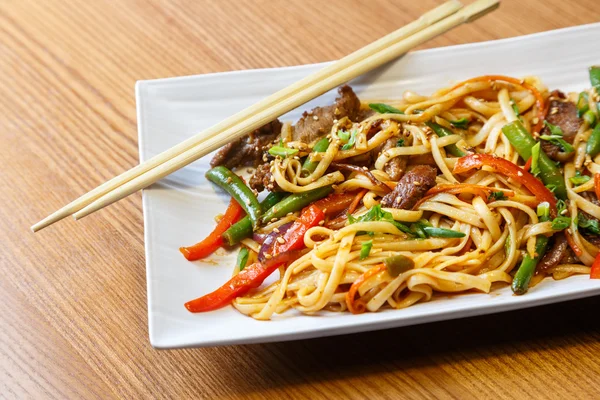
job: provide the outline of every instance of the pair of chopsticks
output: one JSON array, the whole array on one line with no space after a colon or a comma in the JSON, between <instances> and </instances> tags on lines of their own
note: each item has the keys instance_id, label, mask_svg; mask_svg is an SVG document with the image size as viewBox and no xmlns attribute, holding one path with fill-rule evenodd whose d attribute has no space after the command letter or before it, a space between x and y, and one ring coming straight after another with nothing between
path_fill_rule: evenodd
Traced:
<instances>
[{"instance_id":1,"label":"pair of chopsticks","mask_svg":"<svg viewBox=\"0 0 600 400\"><path fill-rule=\"evenodd\" d=\"M420 18L299 81L192 137L108 181L68 204L31 227L33 233L72 214L76 220L86 216L150 185L228 143L256 129L328 91L386 63L404 54L413 48L457 26L474 20L497 8L500 0L478 0L465 7L457 0L451 0L424 14Z\"/></svg>"}]
</instances>

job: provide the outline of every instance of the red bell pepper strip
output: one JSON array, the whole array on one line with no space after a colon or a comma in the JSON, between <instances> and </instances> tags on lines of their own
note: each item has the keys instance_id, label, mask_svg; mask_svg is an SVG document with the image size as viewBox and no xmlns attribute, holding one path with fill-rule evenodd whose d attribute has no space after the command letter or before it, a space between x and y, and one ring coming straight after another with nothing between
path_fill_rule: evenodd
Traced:
<instances>
[{"instance_id":1,"label":"red bell pepper strip","mask_svg":"<svg viewBox=\"0 0 600 400\"><path fill-rule=\"evenodd\" d=\"M185 303L185 307L191 312L203 312L210 311L221 308L230 304L235 298L243 295L252 289L260 286L264 280L276 270L280 266L297 257L296 252L288 252L267 260L263 263L258 262L246 267L222 286L213 292Z\"/></svg>"},{"instance_id":2,"label":"red bell pepper strip","mask_svg":"<svg viewBox=\"0 0 600 400\"><path fill-rule=\"evenodd\" d=\"M224 244L223 243L222 234L230 227L244 216L244 210L234 198L231 198L230 203L223 218L218 223L214 230L209 235L206 239L190 247L182 247L178 250L185 256L187 260L192 261L206 257L211 254Z\"/></svg>"},{"instance_id":3,"label":"red bell pepper strip","mask_svg":"<svg viewBox=\"0 0 600 400\"><path fill-rule=\"evenodd\" d=\"M544 184L530 173L522 168L511 162L502 158L486 154L472 154L461 158L457 162L453 170L454 173L463 173L475 168L481 168L484 166L488 166L500 173L518 182L523 185L535 196L539 203L544 202L548 202L550 206L550 213L553 219L556 217L557 210L556 205L556 199L550 190L544 186Z\"/></svg>"},{"instance_id":4,"label":"red bell pepper strip","mask_svg":"<svg viewBox=\"0 0 600 400\"><path fill-rule=\"evenodd\" d=\"M326 197L313 203L317 207L322 210L325 215L335 215L340 213L348 208L352 202L356 194L346 193L333 193Z\"/></svg>"},{"instance_id":5,"label":"red bell pepper strip","mask_svg":"<svg viewBox=\"0 0 600 400\"><path fill-rule=\"evenodd\" d=\"M191 312L201 312L214 310L228 305L236 298L261 285L263 281L279 267L294 260L300 255L298 251L304 247L304 235L308 229L317 225L324 219L324 212L313 204L305 208L299 217L283 236L283 243L276 241L270 256L263 263L257 262L247 267L232 278L216 291L186 303L185 307Z\"/></svg>"},{"instance_id":6,"label":"red bell pepper strip","mask_svg":"<svg viewBox=\"0 0 600 400\"><path fill-rule=\"evenodd\" d=\"M531 168L533 157L529 157L529 159L528 159L523 167L526 171L530 171L531 169Z\"/></svg>"},{"instance_id":7,"label":"red bell pepper strip","mask_svg":"<svg viewBox=\"0 0 600 400\"><path fill-rule=\"evenodd\" d=\"M593 279L600 279L600 252L595 259L595 260L591 267L590 278Z\"/></svg>"},{"instance_id":8,"label":"red bell pepper strip","mask_svg":"<svg viewBox=\"0 0 600 400\"><path fill-rule=\"evenodd\" d=\"M281 253L304 248L304 235L309 229L317 225L324 220L324 214L322 210L314 204L304 208L300 216L294 223L285 233L283 236L283 243L275 241L272 254L273 258Z\"/></svg>"},{"instance_id":9,"label":"red bell pepper strip","mask_svg":"<svg viewBox=\"0 0 600 400\"><path fill-rule=\"evenodd\" d=\"M600 199L600 173L596 173L594 176L594 187L597 198Z\"/></svg>"}]
</instances>

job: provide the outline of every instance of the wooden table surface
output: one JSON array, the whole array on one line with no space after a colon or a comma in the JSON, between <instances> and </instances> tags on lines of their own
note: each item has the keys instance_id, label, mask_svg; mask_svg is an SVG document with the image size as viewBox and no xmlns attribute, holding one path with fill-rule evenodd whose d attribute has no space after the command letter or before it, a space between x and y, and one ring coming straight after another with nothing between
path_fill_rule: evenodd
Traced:
<instances>
[{"instance_id":1,"label":"wooden table surface","mask_svg":"<svg viewBox=\"0 0 600 400\"><path fill-rule=\"evenodd\" d=\"M134 84L136 80L252 68L285 66L337 59L408 22L440 1L378 0L236 1L135 0L5 0L0 3L0 397L7 398L334 398L338 397L367 398L600 398L600 297L508 313L377 332L284 343L170 351L153 350L148 340L141 195L136 195L76 223L69 219L33 235L28 226L91 188L138 162ZM562 0L505 0L498 11L471 25L461 27L426 44L430 47L502 38L599 21L600 11L596 0L569 2Z\"/></svg>"}]
</instances>

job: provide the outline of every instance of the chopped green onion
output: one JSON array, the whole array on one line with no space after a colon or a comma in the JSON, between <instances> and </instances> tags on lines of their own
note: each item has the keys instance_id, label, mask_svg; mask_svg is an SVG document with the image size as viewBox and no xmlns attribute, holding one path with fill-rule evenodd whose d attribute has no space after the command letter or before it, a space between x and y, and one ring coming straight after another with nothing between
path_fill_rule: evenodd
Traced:
<instances>
[{"instance_id":1,"label":"chopped green onion","mask_svg":"<svg viewBox=\"0 0 600 400\"><path fill-rule=\"evenodd\" d=\"M337 136L342 142L347 143L350 138L350 132L349 132L342 130L338 130L337 135Z\"/></svg>"},{"instance_id":2,"label":"chopped green onion","mask_svg":"<svg viewBox=\"0 0 600 400\"><path fill-rule=\"evenodd\" d=\"M311 152L306 158L302 167L302 171L303 175L307 176L314 172L318 166L319 162L315 161L311 161ZM326 152L330 144L330 143L327 137L324 137L315 144L312 150L313 153Z\"/></svg>"},{"instance_id":3,"label":"chopped green onion","mask_svg":"<svg viewBox=\"0 0 600 400\"><path fill-rule=\"evenodd\" d=\"M298 153L300 151L297 149L293 149L280 146L272 146L268 151L269 154L273 156L287 157L292 156Z\"/></svg>"},{"instance_id":4,"label":"chopped green onion","mask_svg":"<svg viewBox=\"0 0 600 400\"><path fill-rule=\"evenodd\" d=\"M389 257L384 260L384 263L387 269L390 276L394 278L407 271L414 268L414 261L410 258L403 255L398 255Z\"/></svg>"},{"instance_id":5,"label":"chopped green onion","mask_svg":"<svg viewBox=\"0 0 600 400\"><path fill-rule=\"evenodd\" d=\"M544 123L547 126L551 133L551 135L541 135L540 139L548 141L562 148L563 151L567 153L573 152L574 150L573 146L567 142L563 138L563 133L562 129L558 126L552 124L545 120Z\"/></svg>"},{"instance_id":6,"label":"chopped green onion","mask_svg":"<svg viewBox=\"0 0 600 400\"><path fill-rule=\"evenodd\" d=\"M464 117L455 121L449 121L451 125L457 128L466 129L470 121L466 118Z\"/></svg>"},{"instance_id":7,"label":"chopped green onion","mask_svg":"<svg viewBox=\"0 0 600 400\"><path fill-rule=\"evenodd\" d=\"M531 166L530 171L534 176L538 176L540 174L539 161L540 156L541 144L542 143L538 142L532 147L531 152Z\"/></svg>"},{"instance_id":8,"label":"chopped green onion","mask_svg":"<svg viewBox=\"0 0 600 400\"><path fill-rule=\"evenodd\" d=\"M399 139L396 144L396 147L403 147L404 145L404 139Z\"/></svg>"},{"instance_id":9,"label":"chopped green onion","mask_svg":"<svg viewBox=\"0 0 600 400\"><path fill-rule=\"evenodd\" d=\"M432 227L423 227L424 231L429 237L448 238L461 238L466 235L462 232L449 229Z\"/></svg>"},{"instance_id":10,"label":"chopped green onion","mask_svg":"<svg viewBox=\"0 0 600 400\"><path fill-rule=\"evenodd\" d=\"M548 128L553 136L563 136L564 133L560 127L552 124L545 120L544 123Z\"/></svg>"},{"instance_id":11,"label":"chopped green onion","mask_svg":"<svg viewBox=\"0 0 600 400\"><path fill-rule=\"evenodd\" d=\"M239 271L242 271L246 266L249 256L249 251L246 247L242 247L239 252L237 258L236 265Z\"/></svg>"},{"instance_id":12,"label":"chopped green onion","mask_svg":"<svg viewBox=\"0 0 600 400\"><path fill-rule=\"evenodd\" d=\"M550 214L550 206L548 202L543 202L538 205L537 210L537 215L538 217L548 219Z\"/></svg>"},{"instance_id":13,"label":"chopped green onion","mask_svg":"<svg viewBox=\"0 0 600 400\"><path fill-rule=\"evenodd\" d=\"M358 135L358 130L353 130L347 143L343 146L342 145L342 150L348 150L354 147L356 139L357 133Z\"/></svg>"},{"instance_id":14,"label":"chopped green onion","mask_svg":"<svg viewBox=\"0 0 600 400\"><path fill-rule=\"evenodd\" d=\"M578 215L578 219L577 223L578 227L584 229L591 234L600 235L600 222L596 219L590 219L585 216L585 214L581 213Z\"/></svg>"},{"instance_id":15,"label":"chopped green onion","mask_svg":"<svg viewBox=\"0 0 600 400\"><path fill-rule=\"evenodd\" d=\"M371 240L364 242L361 246L360 255L359 259L362 260L363 260L369 256L373 244L372 240Z\"/></svg>"},{"instance_id":16,"label":"chopped green onion","mask_svg":"<svg viewBox=\"0 0 600 400\"><path fill-rule=\"evenodd\" d=\"M404 114L404 112L392 106L382 103L371 103L370 102L369 107L370 108L378 113L383 114Z\"/></svg>"},{"instance_id":17,"label":"chopped green onion","mask_svg":"<svg viewBox=\"0 0 600 400\"><path fill-rule=\"evenodd\" d=\"M514 99L511 98L510 101L511 108L512 108L516 116L518 117L520 116L520 112L517 104L514 100Z\"/></svg>"},{"instance_id":18,"label":"chopped green onion","mask_svg":"<svg viewBox=\"0 0 600 400\"><path fill-rule=\"evenodd\" d=\"M571 218L569 217L564 216L560 216L555 218L552 222L552 229L556 231L560 231L565 229L570 226L571 222Z\"/></svg>"},{"instance_id":19,"label":"chopped green onion","mask_svg":"<svg viewBox=\"0 0 600 400\"><path fill-rule=\"evenodd\" d=\"M587 182L591 179L591 177L586 175L582 175L580 171L576 171L576 175L573 177L569 178L570 182L575 185L578 186L583 184Z\"/></svg>"}]
</instances>

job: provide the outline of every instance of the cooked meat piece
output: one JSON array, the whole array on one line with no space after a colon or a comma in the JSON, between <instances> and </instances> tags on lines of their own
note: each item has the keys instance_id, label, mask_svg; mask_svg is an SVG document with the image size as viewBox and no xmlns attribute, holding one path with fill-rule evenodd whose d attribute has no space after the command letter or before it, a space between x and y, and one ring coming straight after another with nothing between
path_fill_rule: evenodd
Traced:
<instances>
[{"instance_id":1,"label":"cooked meat piece","mask_svg":"<svg viewBox=\"0 0 600 400\"><path fill-rule=\"evenodd\" d=\"M266 164L259 165L254 173L248 182L250 187L258 192L262 192L265 188L271 192L280 190L279 186L276 183L270 170L271 166L270 163L264 163Z\"/></svg>"},{"instance_id":2,"label":"cooked meat piece","mask_svg":"<svg viewBox=\"0 0 600 400\"><path fill-rule=\"evenodd\" d=\"M360 107L360 101L349 85L344 85L338 89L339 96L333 105L324 107L317 107L308 112L304 112L302 116L295 126L292 137L294 141L301 141L308 144L330 133L332 127L334 123L334 119L338 120L344 117L348 117L352 121L356 120Z\"/></svg>"},{"instance_id":3,"label":"cooked meat piece","mask_svg":"<svg viewBox=\"0 0 600 400\"><path fill-rule=\"evenodd\" d=\"M401 156L392 159L387 162L384 167L384 171L389 175L392 180L397 181L401 178L406 168L407 162L407 158ZM385 141L382 145L377 148L373 150L376 159L379 155L385 151L393 148L397 146L398 138L396 137L392 137Z\"/></svg>"},{"instance_id":4,"label":"cooked meat piece","mask_svg":"<svg viewBox=\"0 0 600 400\"><path fill-rule=\"evenodd\" d=\"M554 244L547 253L543 256L538 265L537 268L538 271L546 271L556 266L567 254L568 247L568 243L565 236L563 232L561 232L554 235Z\"/></svg>"},{"instance_id":5,"label":"cooked meat piece","mask_svg":"<svg viewBox=\"0 0 600 400\"><path fill-rule=\"evenodd\" d=\"M563 133L563 137L568 143L572 144L577 133L582 124L582 120L577 116L577 108L575 104L565 99L565 95L558 91L553 91L550 98L549 109L546 119L550 124L560 127ZM542 139L541 146L545 153L551 158L556 161L566 161L572 157L574 153L566 153L562 152L560 147ZM541 132L541 135L552 135L545 125Z\"/></svg>"},{"instance_id":6,"label":"cooked meat piece","mask_svg":"<svg viewBox=\"0 0 600 400\"><path fill-rule=\"evenodd\" d=\"M581 262L570 247L569 245L566 249L564 256L563 256L558 264L576 264Z\"/></svg>"},{"instance_id":7,"label":"cooked meat piece","mask_svg":"<svg viewBox=\"0 0 600 400\"><path fill-rule=\"evenodd\" d=\"M600 201L594 192L584 192L580 194L582 195L582 197L591 202L595 205L598 206L600 206ZM590 215L586 213L586 217L595 218Z\"/></svg>"},{"instance_id":8,"label":"cooked meat piece","mask_svg":"<svg viewBox=\"0 0 600 400\"><path fill-rule=\"evenodd\" d=\"M222 147L214 156L210 164L212 168L221 165L231 169L242 166L257 166L264 162L262 158L264 153L281 132L282 123L276 119L251 133Z\"/></svg>"},{"instance_id":9,"label":"cooked meat piece","mask_svg":"<svg viewBox=\"0 0 600 400\"><path fill-rule=\"evenodd\" d=\"M592 234L588 235L584 235L584 238L593 245L600 248L600 237L599 235L595 235Z\"/></svg>"},{"instance_id":10,"label":"cooked meat piece","mask_svg":"<svg viewBox=\"0 0 600 400\"><path fill-rule=\"evenodd\" d=\"M436 184L435 178L437 174L437 170L431 166L419 165L414 168L405 174L392 192L383 197L381 203L382 207L391 207L401 209L411 209L426 193L430 189Z\"/></svg>"}]
</instances>

